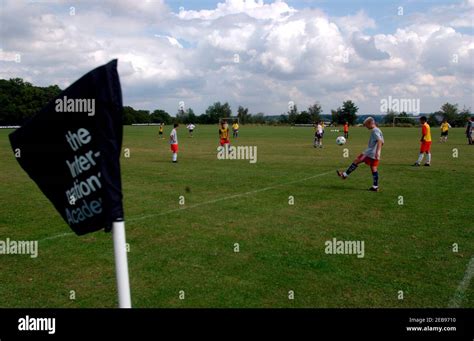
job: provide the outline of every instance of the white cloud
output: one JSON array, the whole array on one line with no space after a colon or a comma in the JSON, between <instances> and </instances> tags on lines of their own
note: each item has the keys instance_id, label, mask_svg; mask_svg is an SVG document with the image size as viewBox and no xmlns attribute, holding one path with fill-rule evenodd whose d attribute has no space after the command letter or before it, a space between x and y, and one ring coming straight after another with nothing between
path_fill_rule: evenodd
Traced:
<instances>
[{"instance_id":1,"label":"white cloud","mask_svg":"<svg viewBox=\"0 0 474 341\"><path fill-rule=\"evenodd\" d=\"M317 9L295 9L283 1L267 2L251 0L228 0L217 5L215 9L197 11L185 9L173 14L164 1L136 2L122 0L93 3L88 6L77 6L75 16L69 15L69 6L51 6L4 0L1 22L2 50L0 54L0 78L22 77L36 84L45 85L56 83L64 87L89 70L114 58L119 58L119 70L126 104L149 109L163 108L174 113L181 99L200 113L214 101L229 101L235 107L240 104L247 106L254 112L262 111L273 115L286 111L289 99L295 101L301 109L319 100L326 112L340 105L344 99L353 98L363 112L379 110L380 99L389 95L421 98L425 110L436 110L439 103L449 100L473 107L474 36L458 30L466 25L473 8L472 0L446 7L433 7L431 11L417 14L417 22L401 26L391 33L377 33L378 23L363 11L341 17L332 17ZM12 58L21 53L21 63L15 63ZM444 11L446 21L439 20ZM237 53L238 63L233 59Z\"/></svg>"}]
</instances>

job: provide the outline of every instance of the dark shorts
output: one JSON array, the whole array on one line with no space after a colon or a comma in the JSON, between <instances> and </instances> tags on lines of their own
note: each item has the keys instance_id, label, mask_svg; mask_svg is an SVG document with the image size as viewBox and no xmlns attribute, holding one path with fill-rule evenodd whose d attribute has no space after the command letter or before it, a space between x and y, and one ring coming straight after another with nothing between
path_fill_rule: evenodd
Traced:
<instances>
[{"instance_id":1,"label":"dark shorts","mask_svg":"<svg viewBox=\"0 0 474 341\"><path fill-rule=\"evenodd\" d=\"M194 131L190 129L189 132L192 133Z\"/></svg>"},{"instance_id":2,"label":"dark shorts","mask_svg":"<svg viewBox=\"0 0 474 341\"><path fill-rule=\"evenodd\" d=\"M162 133L160 130L159 135L163 135L163 131Z\"/></svg>"},{"instance_id":3,"label":"dark shorts","mask_svg":"<svg viewBox=\"0 0 474 341\"><path fill-rule=\"evenodd\" d=\"M444 131L446 132L441 132L441 136L448 136L448 131Z\"/></svg>"},{"instance_id":4,"label":"dark shorts","mask_svg":"<svg viewBox=\"0 0 474 341\"><path fill-rule=\"evenodd\" d=\"M323 134L315 133L315 137L319 139L323 138Z\"/></svg>"}]
</instances>

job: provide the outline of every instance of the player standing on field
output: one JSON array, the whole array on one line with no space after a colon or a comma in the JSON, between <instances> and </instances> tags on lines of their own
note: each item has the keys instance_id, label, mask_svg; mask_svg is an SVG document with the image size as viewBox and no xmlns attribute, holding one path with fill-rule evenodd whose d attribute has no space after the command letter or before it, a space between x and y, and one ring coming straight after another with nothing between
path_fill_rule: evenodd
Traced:
<instances>
[{"instance_id":1,"label":"player standing on field","mask_svg":"<svg viewBox=\"0 0 474 341\"><path fill-rule=\"evenodd\" d=\"M450 124L447 121L447 119L444 119L443 122L440 127L441 131L440 143L441 142L447 142L448 136L449 127L450 128L451 128Z\"/></svg>"},{"instance_id":2,"label":"player standing on field","mask_svg":"<svg viewBox=\"0 0 474 341\"><path fill-rule=\"evenodd\" d=\"M224 119L221 123L221 128L220 126L219 131L220 145L225 147L225 145L229 145L230 143L230 137L228 125L226 121Z\"/></svg>"},{"instance_id":3,"label":"player standing on field","mask_svg":"<svg viewBox=\"0 0 474 341\"><path fill-rule=\"evenodd\" d=\"M417 161L412 165L415 166L420 166L421 163L425 153L427 157L426 163L423 165L425 166L430 166L431 164L431 146L432 142L430 128L429 123L428 125L426 116L421 116L420 121L422 128L422 136L420 140L421 143L419 156Z\"/></svg>"},{"instance_id":4,"label":"player standing on field","mask_svg":"<svg viewBox=\"0 0 474 341\"><path fill-rule=\"evenodd\" d=\"M315 128L314 147L315 148L320 147L318 148L322 148L323 130L323 126L321 121L319 121Z\"/></svg>"},{"instance_id":5,"label":"player standing on field","mask_svg":"<svg viewBox=\"0 0 474 341\"><path fill-rule=\"evenodd\" d=\"M192 137L193 137L193 132L195 128L195 125L191 123L189 124L188 124L187 128L189 132L189 136Z\"/></svg>"},{"instance_id":6,"label":"player standing on field","mask_svg":"<svg viewBox=\"0 0 474 341\"><path fill-rule=\"evenodd\" d=\"M348 122L345 122L343 129L344 133L344 137L346 138L347 141L349 134L349 126Z\"/></svg>"},{"instance_id":7,"label":"player standing on field","mask_svg":"<svg viewBox=\"0 0 474 341\"><path fill-rule=\"evenodd\" d=\"M379 179L378 168L381 152L382 147L384 143L383 135L381 130L376 126L375 121L372 117L368 117L364 122L364 126L368 129L371 130L371 134L369 138L368 147L364 152L357 157L345 172L337 170L337 174L341 179L345 179L357 168L359 164L363 162L370 166L373 178L373 186L368 190L370 191L379 192L378 179Z\"/></svg>"},{"instance_id":8,"label":"player standing on field","mask_svg":"<svg viewBox=\"0 0 474 341\"><path fill-rule=\"evenodd\" d=\"M469 119L468 120L466 128L466 136L468 140L468 143L469 145L473 145L474 144L473 141L472 136L474 129L474 117L472 117Z\"/></svg>"},{"instance_id":9,"label":"player standing on field","mask_svg":"<svg viewBox=\"0 0 474 341\"><path fill-rule=\"evenodd\" d=\"M159 136L162 140L163 138L163 133L164 123L161 123L159 129Z\"/></svg>"},{"instance_id":10,"label":"player standing on field","mask_svg":"<svg viewBox=\"0 0 474 341\"><path fill-rule=\"evenodd\" d=\"M178 145L177 129L179 126L179 124L175 122L173 130L171 131L170 138L169 140L172 153L172 161L173 163L177 163Z\"/></svg>"},{"instance_id":11,"label":"player standing on field","mask_svg":"<svg viewBox=\"0 0 474 341\"><path fill-rule=\"evenodd\" d=\"M239 129L239 125L237 121L234 121L234 122L232 126L233 134L233 138L238 138Z\"/></svg>"}]
</instances>

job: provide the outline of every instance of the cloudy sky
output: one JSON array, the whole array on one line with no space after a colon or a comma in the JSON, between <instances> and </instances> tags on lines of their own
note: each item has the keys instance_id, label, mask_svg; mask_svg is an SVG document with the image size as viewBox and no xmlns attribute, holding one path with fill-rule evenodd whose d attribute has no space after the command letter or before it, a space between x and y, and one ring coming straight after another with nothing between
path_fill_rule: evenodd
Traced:
<instances>
[{"instance_id":1,"label":"cloudy sky","mask_svg":"<svg viewBox=\"0 0 474 341\"><path fill-rule=\"evenodd\" d=\"M199 114L215 101L229 102L235 111L239 104L248 107L252 113L279 114L287 111L289 101L294 101L301 110L318 100L326 114L347 99L354 100L362 113L380 113L381 100L389 97L401 99L420 99L421 113L434 111L447 101L474 109L474 0L450 1L397 0L393 1L249 0L106 0L100 1L0 0L0 78L20 77L40 86L56 84L64 88L89 70L118 57L125 105L151 110L162 108L174 115L181 100Z\"/></svg>"}]
</instances>

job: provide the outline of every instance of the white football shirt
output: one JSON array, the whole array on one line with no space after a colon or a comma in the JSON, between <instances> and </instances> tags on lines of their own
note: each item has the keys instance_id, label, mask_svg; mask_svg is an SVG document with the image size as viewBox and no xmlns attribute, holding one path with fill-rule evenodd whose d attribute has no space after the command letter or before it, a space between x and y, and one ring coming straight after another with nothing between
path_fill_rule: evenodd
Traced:
<instances>
[{"instance_id":1,"label":"white football shirt","mask_svg":"<svg viewBox=\"0 0 474 341\"><path fill-rule=\"evenodd\" d=\"M176 128L172 129L172 130L170 134L170 141L169 139L170 144L178 144L178 141Z\"/></svg>"}]
</instances>

